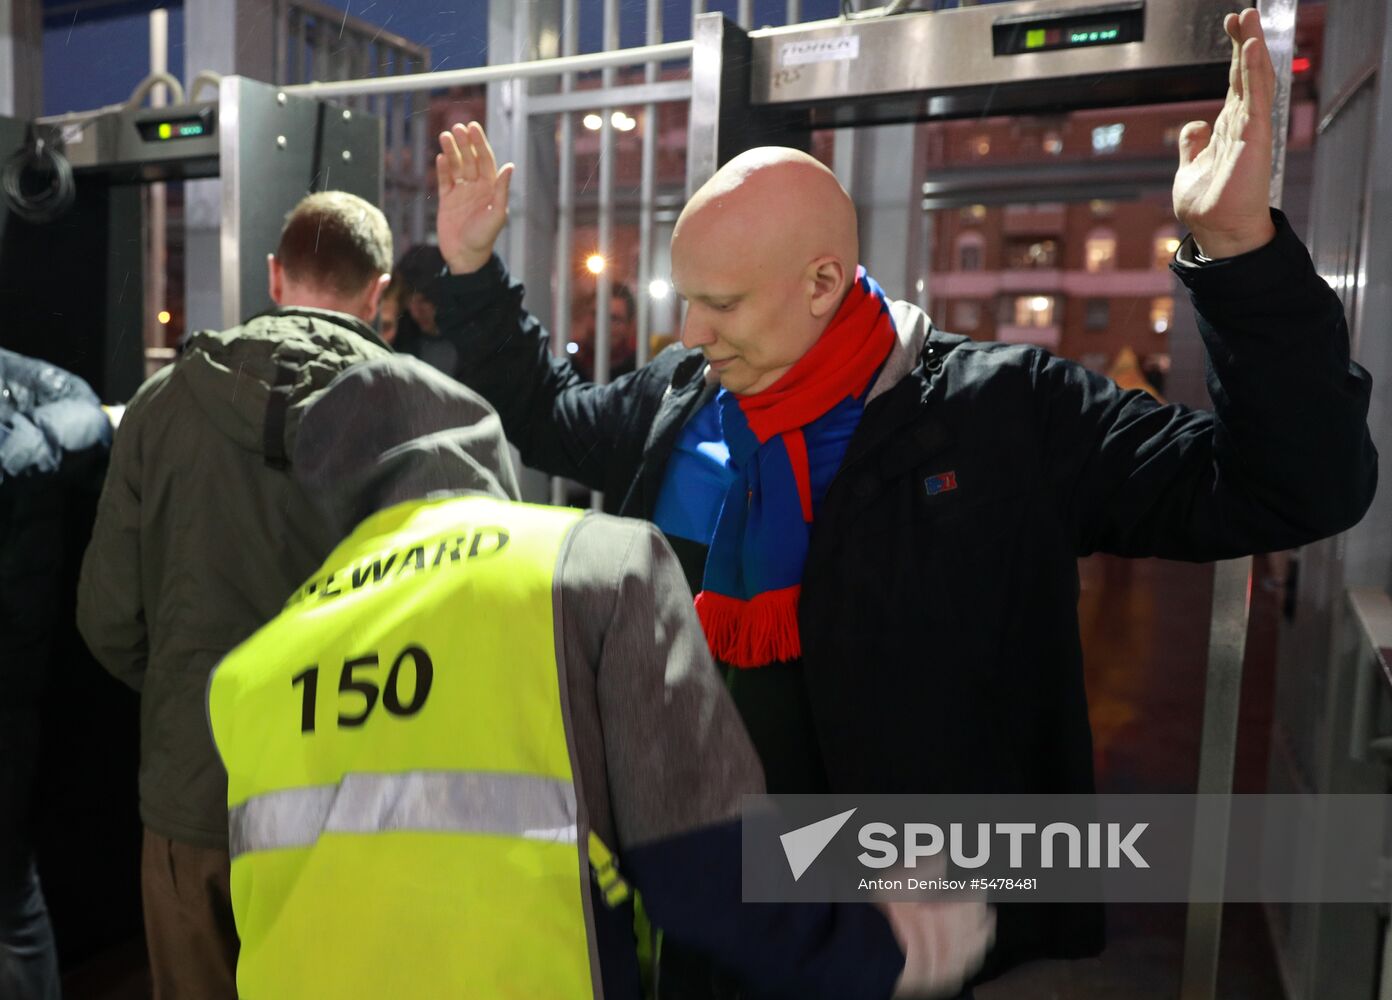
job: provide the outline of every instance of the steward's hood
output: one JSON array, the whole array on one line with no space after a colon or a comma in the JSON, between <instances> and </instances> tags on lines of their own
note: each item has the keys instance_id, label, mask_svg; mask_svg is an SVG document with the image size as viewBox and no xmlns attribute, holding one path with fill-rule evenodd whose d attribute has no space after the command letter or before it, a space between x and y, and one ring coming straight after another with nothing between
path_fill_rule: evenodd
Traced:
<instances>
[{"instance_id":1,"label":"steward's hood","mask_svg":"<svg viewBox=\"0 0 1392 1000\"><path fill-rule=\"evenodd\" d=\"M344 368L368 360L390 356L391 350L366 323L346 314L314 308L292 307L260 314L241 326L225 331L202 331L190 335L178 364L180 376L185 379L206 419L243 449L265 455L269 461L283 461L293 453L299 423L307 406Z\"/></svg>"},{"instance_id":2,"label":"steward's hood","mask_svg":"<svg viewBox=\"0 0 1392 1000\"><path fill-rule=\"evenodd\" d=\"M297 480L345 534L369 515L401 502L443 493L474 492L514 501L521 495L499 417L482 398L422 361L407 355L394 355L353 367L340 375L307 408L301 417L292 466Z\"/></svg>"}]
</instances>

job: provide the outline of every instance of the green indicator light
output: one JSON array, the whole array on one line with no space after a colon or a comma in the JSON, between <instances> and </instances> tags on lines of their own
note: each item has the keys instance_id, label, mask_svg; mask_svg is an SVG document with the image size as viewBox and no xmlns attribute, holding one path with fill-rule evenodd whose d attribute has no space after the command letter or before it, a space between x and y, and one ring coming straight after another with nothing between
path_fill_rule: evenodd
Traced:
<instances>
[{"instance_id":1,"label":"green indicator light","mask_svg":"<svg viewBox=\"0 0 1392 1000\"><path fill-rule=\"evenodd\" d=\"M198 136L203 134L203 128L201 124L188 124L180 126L179 133L181 137Z\"/></svg>"},{"instance_id":2,"label":"green indicator light","mask_svg":"<svg viewBox=\"0 0 1392 1000\"><path fill-rule=\"evenodd\" d=\"M1046 43L1046 31L1043 29L1032 29L1027 31L1026 36L1026 48L1031 49L1042 48Z\"/></svg>"},{"instance_id":3,"label":"green indicator light","mask_svg":"<svg viewBox=\"0 0 1392 1000\"><path fill-rule=\"evenodd\" d=\"M170 123L161 123L158 127L158 137L161 139L169 139L172 135L172 127Z\"/></svg>"}]
</instances>

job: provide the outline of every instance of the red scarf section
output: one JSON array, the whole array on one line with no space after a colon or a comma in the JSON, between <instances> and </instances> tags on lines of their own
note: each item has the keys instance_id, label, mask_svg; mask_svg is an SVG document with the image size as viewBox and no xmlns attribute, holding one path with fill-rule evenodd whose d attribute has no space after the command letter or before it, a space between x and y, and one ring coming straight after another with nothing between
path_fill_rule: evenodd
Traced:
<instances>
[{"instance_id":1,"label":"red scarf section","mask_svg":"<svg viewBox=\"0 0 1392 1000\"><path fill-rule=\"evenodd\" d=\"M894 345L896 334L886 301L863 269L858 267L855 280L834 317L815 344L775 384L756 394L739 397L739 409L761 447L780 435L796 484L804 521L809 527L814 518L807 442L803 430L849 397L860 397ZM696 609L712 651L719 660L744 669L801 657L797 610L801 584L753 594L747 601L706 588L696 597Z\"/></svg>"}]
</instances>

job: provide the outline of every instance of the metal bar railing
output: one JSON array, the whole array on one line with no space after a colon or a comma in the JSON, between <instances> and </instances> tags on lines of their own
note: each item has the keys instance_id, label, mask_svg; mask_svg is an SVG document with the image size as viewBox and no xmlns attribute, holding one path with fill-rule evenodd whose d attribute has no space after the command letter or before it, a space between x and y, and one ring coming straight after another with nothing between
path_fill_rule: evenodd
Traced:
<instances>
[{"instance_id":1,"label":"metal bar railing","mask_svg":"<svg viewBox=\"0 0 1392 1000\"><path fill-rule=\"evenodd\" d=\"M559 116L558 185L558 219L555 256L556 266L556 282L553 321L551 329L551 349L554 356L562 356L570 339L573 277L575 273L573 254L575 211L575 118L573 113L563 110ZM574 58L578 49L579 21L578 0L563 0L561 50L563 59ZM565 504L565 480L553 476L550 481L551 500L554 505ZM561 75L560 87L562 97L571 94L575 86L575 73L567 72Z\"/></svg>"},{"instance_id":2,"label":"metal bar railing","mask_svg":"<svg viewBox=\"0 0 1392 1000\"><path fill-rule=\"evenodd\" d=\"M384 79L307 83L286 87L287 91L313 97L345 96L353 94L405 93L450 87L475 85L504 80L554 76L566 72L575 73L637 65L652 61L666 61L690 58L694 47L693 41L684 40L674 42L544 60L535 60L453 71L436 71Z\"/></svg>"},{"instance_id":3,"label":"metal bar railing","mask_svg":"<svg viewBox=\"0 0 1392 1000\"><path fill-rule=\"evenodd\" d=\"M644 106L641 125L643 130L641 155L638 278L634 296L637 311L636 324L635 365L641 368L649 359L651 337L652 299L649 291L653 274L653 261L655 210L658 109L656 101L649 100ZM651 45L660 43L662 35L662 9L659 0L649 0L647 9L646 42ZM650 61L645 67L645 83L650 90L658 87L659 64ZM691 91L689 81L682 81L688 100Z\"/></svg>"},{"instance_id":4,"label":"metal bar railing","mask_svg":"<svg viewBox=\"0 0 1392 1000\"><path fill-rule=\"evenodd\" d=\"M593 379L598 385L609 382L610 357L610 302L612 295L612 271L614 251L613 198L616 133L612 114L601 115L598 191L598 231L596 253L605 263L596 276L595 301L595 326ZM603 0L603 46L606 51L617 49L619 42L618 0ZM614 88L615 68L611 66L603 69L602 90Z\"/></svg>"},{"instance_id":5,"label":"metal bar railing","mask_svg":"<svg viewBox=\"0 0 1392 1000\"><path fill-rule=\"evenodd\" d=\"M556 94L534 96L529 103L533 115L628 106L689 100L691 93L690 81L680 79L623 86L619 85L597 89L578 90Z\"/></svg>"},{"instance_id":6,"label":"metal bar railing","mask_svg":"<svg viewBox=\"0 0 1392 1000\"><path fill-rule=\"evenodd\" d=\"M426 231L426 202L427 180L426 175L427 143L426 128L428 123L429 97L427 93L412 94L412 111L410 123L410 177L413 182L414 196L411 203L410 223L410 236L413 243L424 242ZM412 58L412 67L417 74L425 74L427 64L424 57L418 56Z\"/></svg>"},{"instance_id":7,"label":"metal bar railing","mask_svg":"<svg viewBox=\"0 0 1392 1000\"><path fill-rule=\"evenodd\" d=\"M801 0L787 0L785 15L785 22L789 25L795 24L801 22Z\"/></svg>"}]
</instances>

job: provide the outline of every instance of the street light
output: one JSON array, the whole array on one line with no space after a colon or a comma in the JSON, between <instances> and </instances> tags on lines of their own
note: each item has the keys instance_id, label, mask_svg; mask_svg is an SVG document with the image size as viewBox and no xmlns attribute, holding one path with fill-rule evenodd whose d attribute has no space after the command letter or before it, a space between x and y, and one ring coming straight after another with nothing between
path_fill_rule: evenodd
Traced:
<instances>
[{"instance_id":1,"label":"street light","mask_svg":"<svg viewBox=\"0 0 1392 1000\"><path fill-rule=\"evenodd\" d=\"M590 273L595 275L599 275L605 270L607 263L604 257L597 252L588 256L585 262L585 266Z\"/></svg>"}]
</instances>

